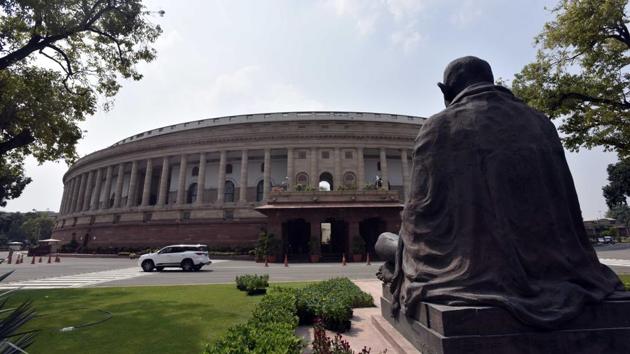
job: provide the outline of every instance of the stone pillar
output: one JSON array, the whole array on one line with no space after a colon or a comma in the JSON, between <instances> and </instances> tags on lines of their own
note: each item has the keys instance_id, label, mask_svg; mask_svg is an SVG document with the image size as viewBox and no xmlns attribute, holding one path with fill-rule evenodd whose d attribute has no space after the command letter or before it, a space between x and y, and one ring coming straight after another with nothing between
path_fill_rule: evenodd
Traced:
<instances>
[{"instance_id":1,"label":"stone pillar","mask_svg":"<svg viewBox=\"0 0 630 354\"><path fill-rule=\"evenodd\" d=\"M388 190L389 190L389 185L388 172L387 165L386 150L385 148L380 148L380 155L381 173L381 177L383 185L383 189Z\"/></svg>"},{"instance_id":2,"label":"stone pillar","mask_svg":"<svg viewBox=\"0 0 630 354\"><path fill-rule=\"evenodd\" d=\"M294 149L290 147L288 148L287 149L287 191L292 191L293 189L295 176L294 169Z\"/></svg>"},{"instance_id":3,"label":"stone pillar","mask_svg":"<svg viewBox=\"0 0 630 354\"><path fill-rule=\"evenodd\" d=\"M99 204L102 185L102 170L103 169L99 168L96 173L96 178L95 185L91 198L90 210L96 210L99 208Z\"/></svg>"},{"instance_id":4,"label":"stone pillar","mask_svg":"<svg viewBox=\"0 0 630 354\"><path fill-rule=\"evenodd\" d=\"M118 173L116 182L116 186L114 200L114 208L120 208L121 206L123 185L124 175L124 163L120 163L118 169Z\"/></svg>"},{"instance_id":5,"label":"stone pillar","mask_svg":"<svg viewBox=\"0 0 630 354\"><path fill-rule=\"evenodd\" d=\"M136 205L137 182L138 172L138 164L137 160L132 162L131 172L128 191L127 208L130 208Z\"/></svg>"},{"instance_id":6,"label":"stone pillar","mask_svg":"<svg viewBox=\"0 0 630 354\"><path fill-rule=\"evenodd\" d=\"M341 154L340 147L339 149L338 147L334 149L334 177L333 186L335 189L339 189L339 187L343 186L342 175L341 158Z\"/></svg>"},{"instance_id":7,"label":"stone pillar","mask_svg":"<svg viewBox=\"0 0 630 354\"><path fill-rule=\"evenodd\" d=\"M364 155L364 151L363 147L359 147L358 149L357 147L357 190L363 190L366 184L365 179Z\"/></svg>"},{"instance_id":8,"label":"stone pillar","mask_svg":"<svg viewBox=\"0 0 630 354\"><path fill-rule=\"evenodd\" d=\"M199 171L197 181L197 196L195 202L196 205L201 205L203 204L205 189L206 160L206 156L205 152L201 152L199 160Z\"/></svg>"},{"instance_id":9,"label":"stone pillar","mask_svg":"<svg viewBox=\"0 0 630 354\"><path fill-rule=\"evenodd\" d=\"M264 178L263 187L263 199L265 202L268 198L268 197L270 190L271 163L271 150L269 149L265 149L264 152L264 163L263 180Z\"/></svg>"},{"instance_id":10,"label":"stone pillar","mask_svg":"<svg viewBox=\"0 0 630 354\"><path fill-rule=\"evenodd\" d=\"M247 199L248 165L248 150L242 150L241 157L240 183L239 194L239 202L243 203L247 203Z\"/></svg>"},{"instance_id":11,"label":"stone pillar","mask_svg":"<svg viewBox=\"0 0 630 354\"><path fill-rule=\"evenodd\" d=\"M87 173L86 175L85 173L81 175L81 179L79 185L78 194L76 200L76 206L74 210L76 212L81 211L83 206L83 200L85 193L85 189L87 177Z\"/></svg>"},{"instance_id":12,"label":"stone pillar","mask_svg":"<svg viewBox=\"0 0 630 354\"><path fill-rule=\"evenodd\" d=\"M402 172L403 190L404 194L403 198L402 198L404 202L406 202L408 198L410 184L409 181L409 173L408 162L407 149L402 149L401 152L401 160Z\"/></svg>"},{"instance_id":13,"label":"stone pillar","mask_svg":"<svg viewBox=\"0 0 630 354\"><path fill-rule=\"evenodd\" d=\"M310 219L310 231L309 254L321 254L321 225L319 219ZM315 245L315 249L311 249L313 245Z\"/></svg>"},{"instance_id":14,"label":"stone pillar","mask_svg":"<svg viewBox=\"0 0 630 354\"><path fill-rule=\"evenodd\" d=\"M346 255L347 259L352 259L351 255L353 254L353 242L355 237L360 237L359 226L359 221L354 218L349 218L351 219L347 220L348 224L348 237L347 242Z\"/></svg>"},{"instance_id":15,"label":"stone pillar","mask_svg":"<svg viewBox=\"0 0 630 354\"><path fill-rule=\"evenodd\" d=\"M150 197L152 177L153 172L152 159L148 158L146 162L145 175L142 194L141 206L145 207L150 205Z\"/></svg>"},{"instance_id":16,"label":"stone pillar","mask_svg":"<svg viewBox=\"0 0 630 354\"><path fill-rule=\"evenodd\" d=\"M81 210L85 210L86 211L90 209L90 204L92 193L92 187L94 176L94 171L89 171L88 176L85 188Z\"/></svg>"},{"instance_id":17,"label":"stone pillar","mask_svg":"<svg viewBox=\"0 0 630 354\"><path fill-rule=\"evenodd\" d=\"M79 186L81 183L81 176L77 176L72 179L73 180L72 187L72 194L70 194L70 203L68 211L73 214L77 209L77 200L79 200Z\"/></svg>"},{"instance_id":18,"label":"stone pillar","mask_svg":"<svg viewBox=\"0 0 630 354\"><path fill-rule=\"evenodd\" d=\"M181 154L179 169L178 187L176 199L176 203L179 205L186 204L186 183L187 157L184 153L182 156Z\"/></svg>"},{"instance_id":19,"label":"stone pillar","mask_svg":"<svg viewBox=\"0 0 630 354\"><path fill-rule=\"evenodd\" d=\"M317 163L318 158L317 153L317 149L314 147L312 147L310 153L310 173L309 171L310 176L309 180L311 187L315 188L317 191L318 189L319 180Z\"/></svg>"},{"instance_id":20,"label":"stone pillar","mask_svg":"<svg viewBox=\"0 0 630 354\"><path fill-rule=\"evenodd\" d=\"M166 201L169 187L168 184L169 175L170 171L169 166L169 160L168 156L163 158L160 180L159 192L157 204L158 206L163 207Z\"/></svg>"},{"instance_id":21,"label":"stone pillar","mask_svg":"<svg viewBox=\"0 0 630 354\"><path fill-rule=\"evenodd\" d=\"M217 183L217 201L216 199L217 204L222 204L224 200L225 175L226 157L226 151L221 151L220 154Z\"/></svg>"},{"instance_id":22,"label":"stone pillar","mask_svg":"<svg viewBox=\"0 0 630 354\"><path fill-rule=\"evenodd\" d=\"M77 206L79 203L79 190L81 187L81 181L83 178L82 174L73 178L74 180L74 185L72 188L72 197L70 207L70 212L73 213L77 211Z\"/></svg>"},{"instance_id":23,"label":"stone pillar","mask_svg":"<svg viewBox=\"0 0 630 354\"><path fill-rule=\"evenodd\" d=\"M59 212L60 214L64 214L65 212L65 207L67 204L68 196L68 192L70 185L70 180L68 180L68 182L64 184L61 203L59 208Z\"/></svg>"},{"instance_id":24,"label":"stone pillar","mask_svg":"<svg viewBox=\"0 0 630 354\"><path fill-rule=\"evenodd\" d=\"M111 183L112 179L113 172L113 168L112 166L108 166L106 170L105 187L104 192L105 200L102 209L108 209L110 206Z\"/></svg>"}]
</instances>

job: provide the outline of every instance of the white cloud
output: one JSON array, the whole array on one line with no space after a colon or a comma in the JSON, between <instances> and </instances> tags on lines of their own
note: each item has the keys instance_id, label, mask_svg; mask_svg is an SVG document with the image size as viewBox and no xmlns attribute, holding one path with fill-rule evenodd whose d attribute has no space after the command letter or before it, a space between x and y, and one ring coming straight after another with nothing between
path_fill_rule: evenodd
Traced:
<instances>
[{"instance_id":1,"label":"white cloud","mask_svg":"<svg viewBox=\"0 0 630 354\"><path fill-rule=\"evenodd\" d=\"M391 40L394 45L403 49L403 51L407 53L418 47L418 45L422 42L423 37L419 32L415 30L413 26L409 26L406 28L402 29L395 32L391 34Z\"/></svg>"},{"instance_id":2,"label":"white cloud","mask_svg":"<svg viewBox=\"0 0 630 354\"><path fill-rule=\"evenodd\" d=\"M397 21L402 21L414 17L423 10L426 2L426 0L386 0L386 5L388 10L393 16Z\"/></svg>"},{"instance_id":3,"label":"white cloud","mask_svg":"<svg viewBox=\"0 0 630 354\"><path fill-rule=\"evenodd\" d=\"M466 27L475 22L482 16L483 12L481 6L480 1L476 0L465 0L458 8L455 13L451 14L450 21L452 24L462 28Z\"/></svg>"},{"instance_id":4,"label":"white cloud","mask_svg":"<svg viewBox=\"0 0 630 354\"><path fill-rule=\"evenodd\" d=\"M223 74L217 77L209 89L198 93L197 101L209 108L212 116L227 114L240 114L244 112L267 112L297 110L318 110L324 107L319 101L308 97L297 87L290 83L275 78L270 75L261 67L257 65L247 65L232 72Z\"/></svg>"}]
</instances>

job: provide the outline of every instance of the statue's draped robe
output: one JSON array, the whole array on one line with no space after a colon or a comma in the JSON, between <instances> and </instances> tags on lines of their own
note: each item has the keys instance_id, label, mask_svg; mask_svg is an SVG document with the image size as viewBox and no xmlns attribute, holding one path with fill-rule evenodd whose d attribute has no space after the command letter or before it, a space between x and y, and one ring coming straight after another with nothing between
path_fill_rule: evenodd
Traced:
<instances>
[{"instance_id":1,"label":"statue's draped robe","mask_svg":"<svg viewBox=\"0 0 630 354\"><path fill-rule=\"evenodd\" d=\"M393 285L402 313L411 310L421 301L450 305L486 305L504 307L525 324L546 328L552 328L578 315L584 304L599 301L623 287L617 276L607 267L600 263L586 235L577 196L561 143L554 126L546 116L532 109L516 98L507 89L489 84L476 84L461 92L446 109L427 120L416 139L413 163L411 194L402 214L401 241L396 268L397 278Z\"/></svg>"}]
</instances>

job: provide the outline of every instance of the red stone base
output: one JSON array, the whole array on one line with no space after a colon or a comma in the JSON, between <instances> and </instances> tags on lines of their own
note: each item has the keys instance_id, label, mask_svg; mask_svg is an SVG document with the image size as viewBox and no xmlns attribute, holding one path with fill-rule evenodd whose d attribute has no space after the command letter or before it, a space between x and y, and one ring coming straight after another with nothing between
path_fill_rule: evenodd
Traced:
<instances>
[{"instance_id":1,"label":"red stone base","mask_svg":"<svg viewBox=\"0 0 630 354\"><path fill-rule=\"evenodd\" d=\"M88 250L94 250L98 248L155 248L178 243L197 243L206 244L213 248L255 247L261 229L266 228L266 220L241 221L228 221L164 222L105 224L82 225L57 229L53 232L52 237L61 240L60 245L67 244L74 238L80 246Z\"/></svg>"}]
</instances>

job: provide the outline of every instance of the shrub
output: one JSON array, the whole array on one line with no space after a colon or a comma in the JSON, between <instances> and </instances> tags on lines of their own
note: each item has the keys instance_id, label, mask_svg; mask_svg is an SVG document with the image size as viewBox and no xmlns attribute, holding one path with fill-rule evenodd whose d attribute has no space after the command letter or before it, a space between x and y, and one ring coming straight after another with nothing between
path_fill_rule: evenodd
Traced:
<instances>
[{"instance_id":1,"label":"shrub","mask_svg":"<svg viewBox=\"0 0 630 354\"><path fill-rule=\"evenodd\" d=\"M320 318L323 324L327 329L342 332L347 331L350 327L350 320L353 314L352 308L373 306L373 299L370 295L362 291L353 283L347 278L336 278L312 284L297 290L296 300L297 312L301 324L313 324L316 318Z\"/></svg>"},{"instance_id":2,"label":"shrub","mask_svg":"<svg viewBox=\"0 0 630 354\"><path fill-rule=\"evenodd\" d=\"M250 295L261 294L266 292L266 288L270 285L268 284L269 276L267 275L248 274L240 276L236 276L236 288L242 291L246 291Z\"/></svg>"},{"instance_id":3,"label":"shrub","mask_svg":"<svg viewBox=\"0 0 630 354\"><path fill-rule=\"evenodd\" d=\"M276 353L297 354L301 353L304 347L301 338L297 337L294 332L298 322L295 296L295 292L281 290L273 288L269 294L265 295L254 310L252 318L247 323L230 327L225 335L214 344L206 346L204 354L255 354Z\"/></svg>"}]
</instances>

